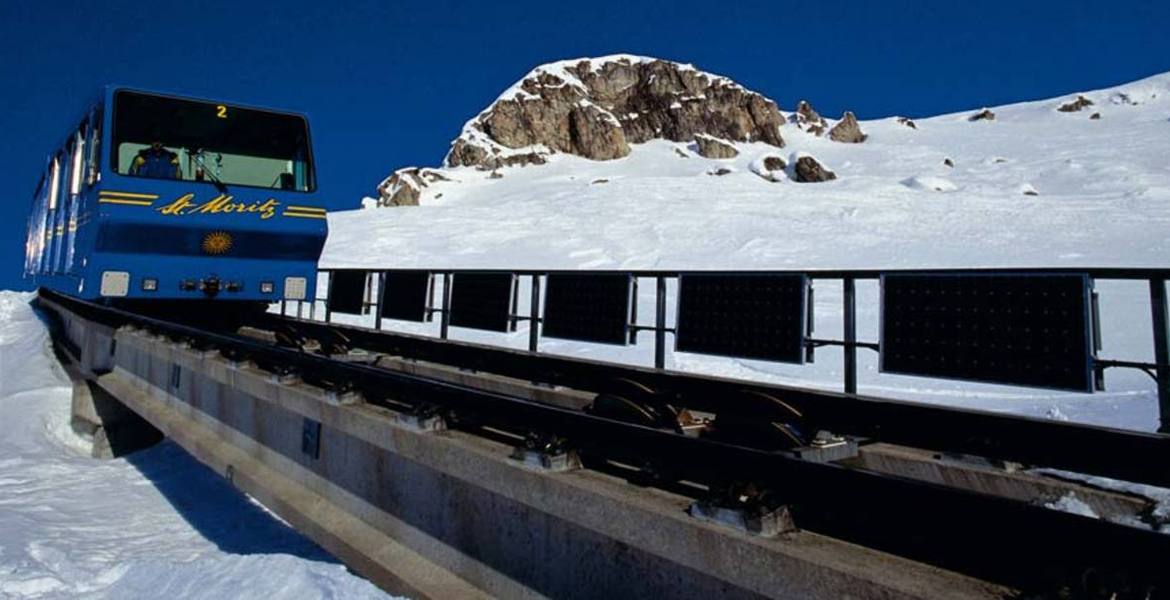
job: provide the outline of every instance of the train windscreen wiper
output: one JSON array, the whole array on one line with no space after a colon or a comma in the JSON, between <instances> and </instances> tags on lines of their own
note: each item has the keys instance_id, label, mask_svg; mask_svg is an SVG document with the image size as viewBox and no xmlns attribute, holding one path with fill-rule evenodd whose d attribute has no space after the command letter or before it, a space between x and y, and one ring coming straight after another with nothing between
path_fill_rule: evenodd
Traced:
<instances>
[{"instance_id":1,"label":"train windscreen wiper","mask_svg":"<svg viewBox=\"0 0 1170 600\"><path fill-rule=\"evenodd\" d=\"M204 162L204 153L202 149L194 150L189 147L186 151L188 155L201 169L203 174L209 177L219 192L223 194L228 194L228 189L226 185L219 176L214 173Z\"/></svg>"}]
</instances>

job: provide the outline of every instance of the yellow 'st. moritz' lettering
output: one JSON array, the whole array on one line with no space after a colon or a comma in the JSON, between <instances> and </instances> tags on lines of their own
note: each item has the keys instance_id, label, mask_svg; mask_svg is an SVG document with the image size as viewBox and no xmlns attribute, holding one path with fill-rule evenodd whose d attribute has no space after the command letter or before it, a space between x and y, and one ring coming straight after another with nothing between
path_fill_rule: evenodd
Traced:
<instances>
[{"instance_id":1,"label":"yellow 'st. moritz' lettering","mask_svg":"<svg viewBox=\"0 0 1170 600\"><path fill-rule=\"evenodd\" d=\"M258 214L261 220L265 220L275 216L280 203L272 197L262 202L256 201L248 203L242 202L235 202L233 195L221 194L203 203L197 203L193 201L195 194L189 193L178 198L172 202L155 210L166 216L180 216L197 213L202 214L228 214L235 213L239 214L250 213Z\"/></svg>"},{"instance_id":2,"label":"yellow 'st. moritz' lettering","mask_svg":"<svg viewBox=\"0 0 1170 600\"><path fill-rule=\"evenodd\" d=\"M189 193L180 197L173 202L167 205L161 207L156 210L164 215L181 215L186 214L191 206L194 195Z\"/></svg>"}]
</instances>

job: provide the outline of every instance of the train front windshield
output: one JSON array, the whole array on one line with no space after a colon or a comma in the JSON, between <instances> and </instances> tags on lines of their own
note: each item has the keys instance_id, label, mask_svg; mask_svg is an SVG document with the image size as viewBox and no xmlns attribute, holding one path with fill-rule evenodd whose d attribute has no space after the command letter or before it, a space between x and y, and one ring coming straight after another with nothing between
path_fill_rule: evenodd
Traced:
<instances>
[{"instance_id":1,"label":"train front windshield","mask_svg":"<svg viewBox=\"0 0 1170 600\"><path fill-rule=\"evenodd\" d=\"M121 175L190 181L201 181L228 186L235 185L305 192L313 191L314 185L307 125L303 117L246 108L124 91L115 94L112 166Z\"/></svg>"}]
</instances>

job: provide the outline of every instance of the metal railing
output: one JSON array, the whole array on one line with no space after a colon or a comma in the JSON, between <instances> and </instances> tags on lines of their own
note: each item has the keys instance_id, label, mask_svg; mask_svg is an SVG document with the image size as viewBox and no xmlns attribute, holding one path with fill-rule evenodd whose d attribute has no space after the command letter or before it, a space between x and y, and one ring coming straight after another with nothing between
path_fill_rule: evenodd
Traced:
<instances>
[{"instance_id":1,"label":"metal railing","mask_svg":"<svg viewBox=\"0 0 1170 600\"><path fill-rule=\"evenodd\" d=\"M667 345L666 335L677 335L677 328L667 321L667 283L689 274L720 275L803 275L809 279L808 319L809 327L804 343L810 362L815 348L832 346L843 348L843 391L856 395L858 382L858 349L881 351L880 340L858 340L857 299L857 281L881 279L885 275L910 274L970 275L1083 275L1094 281L1126 280L1148 282L1150 303L1150 321L1154 346L1154 362L1100 358L1094 350L1091 360L1096 389L1103 389L1103 372L1111 368L1137 369L1147 373L1156 384L1162 433L1170 433L1170 317L1165 283L1170 277L1170 269L1140 268L988 268L966 269L837 269L757 271L603 270L458 269L319 269L329 280L336 271L363 271L368 274L362 312L374 314L374 329L382 329L382 292L386 272L426 272L432 276L425 311L429 322L436 315L440 317L439 338L449 339L452 280L463 273L513 274L511 330L520 322L529 322L528 351L540 351L542 282L550 275L581 275L622 274L632 277L632 302L628 327L631 344L636 343L637 334L644 331L653 332L654 368L664 369ZM842 331L840 338L821 338L812 336L813 311L812 290L816 281L840 281L842 293ZM318 302L323 305L325 323L333 319L328 294L311 301L283 302L281 315L294 314L303 319L307 303L309 319L316 320ZM638 322L638 282L652 282L654 287L653 323ZM1098 351L1101 338L1094 291L1092 308L1094 349ZM530 293L527 312L519 313L521 280L527 280ZM441 280L442 292L436 306L435 294Z\"/></svg>"}]
</instances>

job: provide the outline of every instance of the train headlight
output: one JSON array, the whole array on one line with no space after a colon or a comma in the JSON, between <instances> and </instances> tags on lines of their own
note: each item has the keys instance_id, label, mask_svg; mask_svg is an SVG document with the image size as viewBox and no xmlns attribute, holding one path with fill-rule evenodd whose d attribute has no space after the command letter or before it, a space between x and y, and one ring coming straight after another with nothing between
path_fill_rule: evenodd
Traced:
<instances>
[{"instance_id":1,"label":"train headlight","mask_svg":"<svg viewBox=\"0 0 1170 600\"><path fill-rule=\"evenodd\" d=\"M100 286L100 294L105 297L124 297L128 295L131 279L130 273L125 271L103 271L101 275Z\"/></svg>"},{"instance_id":2,"label":"train headlight","mask_svg":"<svg viewBox=\"0 0 1170 600\"><path fill-rule=\"evenodd\" d=\"M143 291L153 292L158 290L158 280L155 278L143 278L141 287Z\"/></svg>"},{"instance_id":3,"label":"train headlight","mask_svg":"<svg viewBox=\"0 0 1170 600\"><path fill-rule=\"evenodd\" d=\"M268 281L264 281L260 283L259 289L261 293L266 294L270 294L274 292L275 287L274 282Z\"/></svg>"}]
</instances>

